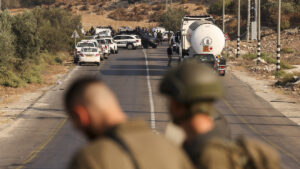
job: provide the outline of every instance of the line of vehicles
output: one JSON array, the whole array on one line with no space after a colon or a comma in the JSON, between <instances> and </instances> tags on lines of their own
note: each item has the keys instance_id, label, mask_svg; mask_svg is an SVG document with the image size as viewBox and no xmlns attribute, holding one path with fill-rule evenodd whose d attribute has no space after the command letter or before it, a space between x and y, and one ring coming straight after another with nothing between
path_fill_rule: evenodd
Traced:
<instances>
[{"instance_id":1,"label":"line of vehicles","mask_svg":"<svg viewBox=\"0 0 300 169\"><path fill-rule=\"evenodd\" d=\"M209 15L204 15L200 16L187 16L183 17L180 31L174 34L173 32L167 31L161 27L152 28L152 35L147 28L143 29L137 27L135 30L128 27L120 27L117 34L115 36L114 30L110 27L102 27L100 26L93 30L94 34L87 39L81 41L76 44L76 48L74 54L74 61L80 65L83 63L96 63L98 66L102 60L107 58L112 54L118 53L118 48L126 48L131 50L139 48L146 48L150 47L155 48L158 46L158 39L154 34L158 32L163 33L163 38L167 32L167 39L171 38L171 42L173 45L173 50L179 54L179 60L190 58L195 58L204 63L211 65L212 68L222 76L225 76L226 70L226 60L221 54L225 46L225 36L221 29L213 23L215 23L214 18Z\"/></svg>"},{"instance_id":2,"label":"line of vehicles","mask_svg":"<svg viewBox=\"0 0 300 169\"><path fill-rule=\"evenodd\" d=\"M87 37L76 44L74 54L74 63L77 64L81 65L84 63L94 63L98 65L100 65L101 61L108 58L111 54L117 54L119 50L118 51L119 48L136 49L142 46L142 40L138 35L134 34L123 34L121 33L113 37L113 31L111 27L97 27L94 32L95 32L93 36Z\"/></svg>"}]
</instances>

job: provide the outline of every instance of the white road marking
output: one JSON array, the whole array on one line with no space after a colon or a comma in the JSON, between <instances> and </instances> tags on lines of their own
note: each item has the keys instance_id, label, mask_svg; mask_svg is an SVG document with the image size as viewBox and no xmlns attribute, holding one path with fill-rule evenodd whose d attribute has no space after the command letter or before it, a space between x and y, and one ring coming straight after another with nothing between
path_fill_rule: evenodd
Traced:
<instances>
[{"instance_id":1,"label":"white road marking","mask_svg":"<svg viewBox=\"0 0 300 169\"><path fill-rule=\"evenodd\" d=\"M151 119L150 119L151 121L151 127L154 131L156 125L155 120L155 110L153 98L152 89L150 81L150 75L149 70L148 59L146 51L143 48L143 51L145 59L146 68L147 76L147 83L148 91L150 106L150 111L151 115L150 113Z\"/></svg>"}]
</instances>

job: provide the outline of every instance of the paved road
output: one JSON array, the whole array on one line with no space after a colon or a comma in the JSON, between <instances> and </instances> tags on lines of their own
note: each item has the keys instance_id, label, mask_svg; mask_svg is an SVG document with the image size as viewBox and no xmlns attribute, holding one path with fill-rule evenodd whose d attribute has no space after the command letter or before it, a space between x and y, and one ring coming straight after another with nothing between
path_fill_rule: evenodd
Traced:
<instances>
[{"instance_id":1,"label":"paved road","mask_svg":"<svg viewBox=\"0 0 300 169\"><path fill-rule=\"evenodd\" d=\"M120 100L121 105L127 114L131 117L144 119L149 122L149 126L162 133L164 132L169 118L164 103L164 98L158 94L157 86L162 75L167 69L166 65L167 61L164 48L143 50L141 49L131 51L123 50L117 55L112 55L100 68L95 66L88 66L76 67L74 71L68 76L62 84L53 88L26 111L19 116L16 121L5 130L0 132L0 168L15 168L44 169L49 168L62 169L66 167L73 153L86 142L81 135L76 132L73 128L62 110L61 99L62 95L70 82L75 78L88 75L97 76L101 76L106 83L114 90ZM250 88L229 73L223 79L227 93L226 97L217 104L218 111L222 113L229 122L233 137L243 134L262 140L271 145L281 152L283 164L286 169L293 169L300 168L300 127L294 123L277 111L272 108L269 104L254 94ZM145 57L147 57L147 63Z\"/></svg>"}]
</instances>

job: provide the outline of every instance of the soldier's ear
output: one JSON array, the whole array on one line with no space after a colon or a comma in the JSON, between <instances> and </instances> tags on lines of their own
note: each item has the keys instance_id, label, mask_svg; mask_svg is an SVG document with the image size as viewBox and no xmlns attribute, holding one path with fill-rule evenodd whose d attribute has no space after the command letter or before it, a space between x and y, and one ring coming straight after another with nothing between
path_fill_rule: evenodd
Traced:
<instances>
[{"instance_id":1,"label":"soldier's ear","mask_svg":"<svg viewBox=\"0 0 300 169\"><path fill-rule=\"evenodd\" d=\"M87 110L84 106L80 105L76 105L78 106L75 106L74 111L75 112L78 119L78 121L80 124L80 126L85 127L89 125L91 121L90 118L89 114Z\"/></svg>"}]
</instances>

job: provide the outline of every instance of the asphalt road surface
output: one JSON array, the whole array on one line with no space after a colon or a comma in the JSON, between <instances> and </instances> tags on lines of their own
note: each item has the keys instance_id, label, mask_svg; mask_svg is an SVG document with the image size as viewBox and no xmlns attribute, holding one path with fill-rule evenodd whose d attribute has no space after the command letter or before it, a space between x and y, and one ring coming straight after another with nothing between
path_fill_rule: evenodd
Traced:
<instances>
[{"instance_id":1,"label":"asphalt road surface","mask_svg":"<svg viewBox=\"0 0 300 169\"><path fill-rule=\"evenodd\" d=\"M14 123L7 127L7 129L0 131L0 169L10 168L43 169L61 169L66 168L72 156L86 141L83 136L76 131L71 125L63 111L62 100L63 93L70 83L76 78L88 75L93 76L99 76L113 89L120 101L122 107L129 117L146 119L149 123L149 127L161 133L164 133L169 119L165 104L165 100L158 92L158 85L161 78L168 68L166 67L167 63L166 49L162 46L157 49L120 50L119 54L110 56L100 67L89 65L77 67L64 79L63 83L52 88L29 108L18 116ZM272 146L280 152L285 169L295 169L300 168L300 127L271 107L269 103L254 94L251 88L237 79L229 72L222 78L227 93L225 98L217 103L217 110L224 115L228 122L232 131L232 136L247 135L263 141Z\"/></svg>"}]
</instances>

